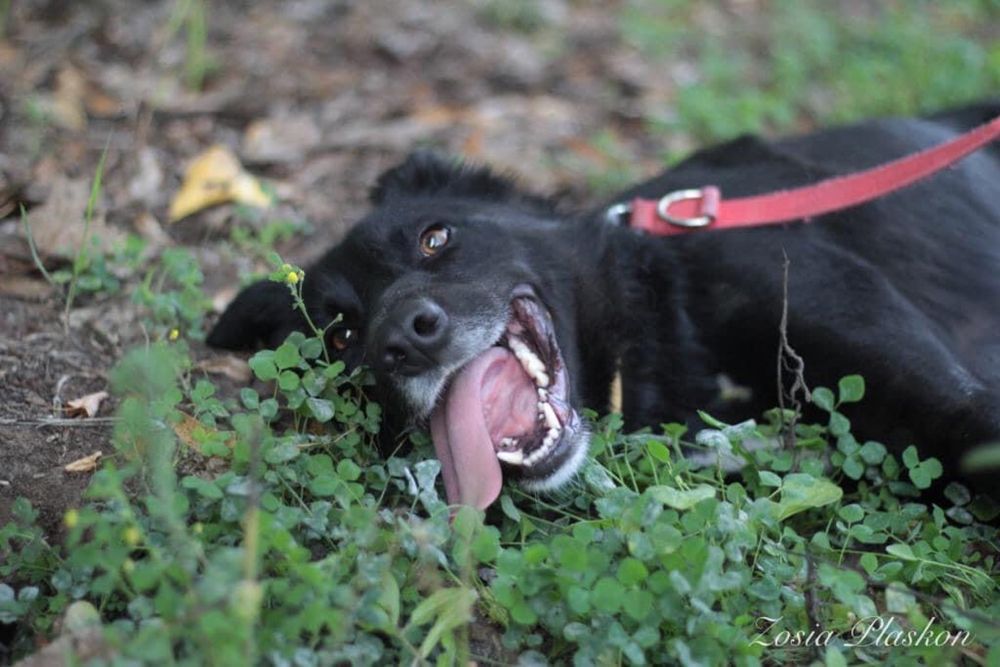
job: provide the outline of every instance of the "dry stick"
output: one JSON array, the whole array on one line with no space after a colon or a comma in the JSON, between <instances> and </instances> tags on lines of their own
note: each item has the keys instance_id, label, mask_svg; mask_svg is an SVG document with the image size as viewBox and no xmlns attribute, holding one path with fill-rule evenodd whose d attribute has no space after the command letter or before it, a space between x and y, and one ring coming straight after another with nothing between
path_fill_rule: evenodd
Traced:
<instances>
[{"instance_id":1,"label":"dry stick","mask_svg":"<svg viewBox=\"0 0 1000 667\"><path fill-rule=\"evenodd\" d=\"M0 425L8 426L11 425L34 426L75 426L84 427L97 426L115 423L121 420L117 417L91 417L87 418L50 418L32 419L0 418Z\"/></svg>"},{"instance_id":2,"label":"dry stick","mask_svg":"<svg viewBox=\"0 0 1000 667\"><path fill-rule=\"evenodd\" d=\"M804 596L804 609L809 627L810 631L817 631L821 629L819 621L820 614L819 605L815 594L816 588L816 565L814 561L814 555L808 543L805 549L806 571L806 580L803 592ZM814 659L819 659L819 646L817 645L812 647L812 651Z\"/></svg>"},{"instance_id":3,"label":"dry stick","mask_svg":"<svg viewBox=\"0 0 1000 667\"><path fill-rule=\"evenodd\" d=\"M801 404L798 398L799 391L803 393L806 401L811 401L811 396L804 377L804 360L791 346L788 339L788 285L790 261L784 249L782 314L779 329L779 342L777 358L777 391L780 414L781 433L784 445L789 448L795 445L795 427L801 412ZM794 415L788 424L785 423L785 400L784 375L787 371L794 374L794 381L788 392L788 397L794 409Z\"/></svg>"}]
</instances>

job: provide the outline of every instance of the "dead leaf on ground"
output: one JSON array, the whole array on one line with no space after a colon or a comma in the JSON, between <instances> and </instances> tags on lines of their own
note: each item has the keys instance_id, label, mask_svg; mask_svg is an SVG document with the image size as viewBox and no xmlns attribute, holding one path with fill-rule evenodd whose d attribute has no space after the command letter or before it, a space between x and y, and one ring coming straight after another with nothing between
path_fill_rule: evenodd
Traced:
<instances>
[{"instance_id":1,"label":"dead leaf on ground","mask_svg":"<svg viewBox=\"0 0 1000 667\"><path fill-rule=\"evenodd\" d=\"M84 104L87 111L90 115L102 118L109 118L118 116L123 113L124 109L122 102L118 99L107 93L95 84L89 81L84 100Z\"/></svg>"},{"instance_id":2,"label":"dead leaf on ground","mask_svg":"<svg viewBox=\"0 0 1000 667\"><path fill-rule=\"evenodd\" d=\"M275 117L257 120L250 124L246 130L242 143L242 153L247 161L265 163L287 163L299 161L322 140L321 132L309 114L283 114Z\"/></svg>"},{"instance_id":3,"label":"dead leaf on ground","mask_svg":"<svg viewBox=\"0 0 1000 667\"><path fill-rule=\"evenodd\" d=\"M224 203L235 202L259 208L267 208L271 203L271 198L263 189L259 181L243 169L238 160L229 149L221 145L215 145L203 152L193 160L187 169L181 188L174 197L170 206L170 221L174 222L205 208Z\"/></svg>"},{"instance_id":4,"label":"dead leaf on ground","mask_svg":"<svg viewBox=\"0 0 1000 667\"><path fill-rule=\"evenodd\" d=\"M67 402L65 406L65 411L68 417L72 417L83 416L88 418L93 417L98 413L101 403L110 396L107 391L98 391Z\"/></svg>"},{"instance_id":5,"label":"dead leaf on ground","mask_svg":"<svg viewBox=\"0 0 1000 667\"><path fill-rule=\"evenodd\" d=\"M238 292L238 289L234 287L227 287L220 290L213 295L211 299L213 313L221 314L235 298Z\"/></svg>"},{"instance_id":6,"label":"dead leaf on ground","mask_svg":"<svg viewBox=\"0 0 1000 667\"><path fill-rule=\"evenodd\" d=\"M223 355L202 360L195 365L195 368L211 374L223 375L239 383L248 383L251 378L251 373L247 361L234 355Z\"/></svg>"},{"instance_id":7,"label":"dead leaf on ground","mask_svg":"<svg viewBox=\"0 0 1000 667\"><path fill-rule=\"evenodd\" d=\"M52 292L52 286L47 281L18 275L0 275L0 295L9 296L23 300L40 301L45 299Z\"/></svg>"},{"instance_id":8,"label":"dead leaf on ground","mask_svg":"<svg viewBox=\"0 0 1000 667\"><path fill-rule=\"evenodd\" d=\"M64 466L64 471L69 472L90 472L96 470L98 460L102 457L103 453L101 451L97 451L90 455L74 461Z\"/></svg>"},{"instance_id":9,"label":"dead leaf on ground","mask_svg":"<svg viewBox=\"0 0 1000 667\"><path fill-rule=\"evenodd\" d=\"M87 119L84 107L83 100L87 85L84 77L79 70L71 65L67 65L58 72L52 100L52 115L55 123L64 128L75 131L83 130L86 126Z\"/></svg>"},{"instance_id":10,"label":"dead leaf on ground","mask_svg":"<svg viewBox=\"0 0 1000 667\"><path fill-rule=\"evenodd\" d=\"M59 175L54 181L47 198L42 205L30 211L27 217L32 237L40 254L49 257L73 258L84 241L85 231L88 235L87 250L93 250L92 243L101 251L108 252L124 237L119 231L106 225L103 211L98 206L94 211L88 230L84 220L91 188L89 179L70 179Z\"/></svg>"},{"instance_id":11,"label":"dead leaf on ground","mask_svg":"<svg viewBox=\"0 0 1000 667\"><path fill-rule=\"evenodd\" d=\"M0 156L0 220L17 211L18 207L22 202L22 192L26 186L27 172L4 156Z\"/></svg>"},{"instance_id":12,"label":"dead leaf on ground","mask_svg":"<svg viewBox=\"0 0 1000 667\"><path fill-rule=\"evenodd\" d=\"M158 220L152 214L147 211L143 211L138 215L133 224L136 231L148 242L153 250L174 245L172 238L166 233Z\"/></svg>"},{"instance_id":13,"label":"dead leaf on ground","mask_svg":"<svg viewBox=\"0 0 1000 667\"><path fill-rule=\"evenodd\" d=\"M152 206L157 204L161 195L163 183L163 174L158 157L155 150L147 146L139 150L136 161L135 171L128 185L128 196L131 201L141 203L147 206Z\"/></svg>"},{"instance_id":14,"label":"dead leaf on ground","mask_svg":"<svg viewBox=\"0 0 1000 667\"><path fill-rule=\"evenodd\" d=\"M180 442L193 451L199 454L204 455L202 447L202 441L207 437L217 432L190 415L180 412L180 420L173 425L173 429ZM235 445L235 436L226 439L225 445L231 448Z\"/></svg>"}]
</instances>

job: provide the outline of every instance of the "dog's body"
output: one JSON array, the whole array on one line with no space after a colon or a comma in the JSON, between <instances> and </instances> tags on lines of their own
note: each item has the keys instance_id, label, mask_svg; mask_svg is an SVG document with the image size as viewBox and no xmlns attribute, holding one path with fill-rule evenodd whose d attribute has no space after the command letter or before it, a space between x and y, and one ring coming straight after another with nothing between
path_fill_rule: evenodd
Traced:
<instances>
[{"instance_id":1,"label":"dog's body","mask_svg":"<svg viewBox=\"0 0 1000 667\"><path fill-rule=\"evenodd\" d=\"M788 257L787 340L804 361L807 384L834 386L840 376L858 372L868 380L865 404L851 413L857 435L901 446L911 443L951 464L970 446L1000 438L1000 150L994 144L953 167L896 194L807 223L656 238L607 224L603 210L569 218L484 170L456 167L421 153L383 176L373 194L374 210L306 274L305 297L312 319L321 327L343 314L331 332L347 363L374 365L385 402L396 420L429 417L451 499L484 506L498 492L499 466L541 489L562 483L580 462L588 440L577 410L584 406L605 411L615 371L621 372L624 419L630 428L687 420L700 408L726 420L747 418L777 404L779 334ZM665 173L614 199L615 203L712 183L728 197L785 189L872 166L944 141L1000 113L1000 103L919 120L883 120L772 143L745 138L698 154ZM208 342L221 347L246 347L259 341L276 346L291 329L303 328L282 285L259 283L244 292L223 316ZM750 390L747 400L726 400L719 388L722 377Z\"/></svg>"}]
</instances>

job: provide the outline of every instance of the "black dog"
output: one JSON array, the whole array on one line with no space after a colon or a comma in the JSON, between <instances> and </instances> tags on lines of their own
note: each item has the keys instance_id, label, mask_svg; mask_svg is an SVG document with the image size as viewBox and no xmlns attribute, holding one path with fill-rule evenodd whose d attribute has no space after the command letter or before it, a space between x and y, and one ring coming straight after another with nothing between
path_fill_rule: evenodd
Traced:
<instances>
[{"instance_id":1,"label":"black dog","mask_svg":"<svg viewBox=\"0 0 1000 667\"><path fill-rule=\"evenodd\" d=\"M350 366L365 363L374 367L392 421L429 421L450 500L485 507L499 494L501 471L536 489L554 488L571 477L585 456L589 436L578 412L583 407L606 410L615 370L622 374L622 410L630 428L689 419L699 407L724 419L747 418L777 404L777 351L784 296L785 256L789 259L787 340L804 359L807 382L832 386L843 374L862 373L869 384L865 405L852 414L856 434L898 445L914 443L952 465L968 447L1000 437L1000 151L995 143L952 168L895 194L807 223L657 238L609 225L602 210L570 217L485 169L456 165L422 152L381 176L370 197L375 209L305 274L304 295L312 320L321 327L341 316L328 332L328 345ZM615 203L713 183L730 197L789 188L878 164L944 141L1000 113L1000 102L917 120L883 120L776 142L744 138L701 153L614 199ZM261 282L246 289L223 315L207 342L226 349L279 344L290 331L305 328L282 284ZM751 390L742 403L719 397L723 377Z\"/></svg>"}]
</instances>

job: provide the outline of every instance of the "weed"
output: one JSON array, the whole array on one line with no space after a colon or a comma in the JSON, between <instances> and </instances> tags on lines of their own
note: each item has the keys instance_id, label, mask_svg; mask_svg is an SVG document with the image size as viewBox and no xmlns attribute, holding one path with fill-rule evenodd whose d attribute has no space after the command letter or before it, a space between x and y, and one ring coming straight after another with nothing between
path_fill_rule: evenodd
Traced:
<instances>
[{"instance_id":1,"label":"weed","mask_svg":"<svg viewBox=\"0 0 1000 667\"><path fill-rule=\"evenodd\" d=\"M874 5L868 10L831 17L832 8L825 3L784 1L761 7L739 33L689 28L704 25L697 15L706 6L695 3L660 0L636 0L622 16L621 29L624 38L651 55L691 63L692 71L681 84L674 113L650 120L657 131L682 131L702 140L718 140L749 132L797 130L806 119L823 123L840 122L887 114L910 114L937 109L971 100L1000 87L1000 60L988 30L979 29L996 18L990 3L943 4L926 2Z\"/></svg>"},{"instance_id":2,"label":"weed","mask_svg":"<svg viewBox=\"0 0 1000 667\"><path fill-rule=\"evenodd\" d=\"M325 356L323 332L313 327L311 337L295 332L278 348L255 353L249 367L268 390L245 387L237 400L219 398L209 379L192 377L185 346L163 342L130 353L111 374L113 388L122 399L114 440L118 454L94 477L85 506L66 512L67 545L47 545L28 503L17 501L14 521L0 530L0 549L12 555L0 567L0 621L16 624L15 651L30 651L34 634L51 635L56 619L73 600L87 600L100 610L107 638L122 659L147 664L193 660L215 664L464 663L474 658L465 629L476 611L502 629L506 649L530 659L576 664L690 662L709 664L807 661L813 649L780 640L817 624L828 632L824 654L893 662L954 660L961 652L954 646L851 645L860 619L889 618L909 629L935 622L985 652L1000 639L996 529L980 523L995 518L998 508L973 500L963 486L948 487L949 509L920 503L917 494L942 472L934 459L921 460L913 447L898 458L877 442L854 443L846 414L865 394L859 376L844 377L836 391L815 387L813 402L829 415L825 424L800 424L794 449L752 448L752 441L776 441L786 417L772 410L765 423L724 424L704 415L708 427L689 443L680 425L625 436L618 414L594 421L593 459L570 490L551 500L508 489L491 524L467 507L452 519L435 486L440 470L422 433L412 433L410 452L379 456L375 443L382 411L364 396L369 377ZM693 466L681 447L742 459L746 465L735 479ZM228 468L218 476L175 474L179 445L191 456L221 458ZM286 283L301 309L302 271L275 258L272 279ZM176 257L177 278L190 271L189 258ZM832 470L824 467L823 450L836 444Z\"/></svg>"},{"instance_id":3,"label":"weed","mask_svg":"<svg viewBox=\"0 0 1000 667\"><path fill-rule=\"evenodd\" d=\"M621 139L616 133L605 130L595 134L586 142L587 154L580 156L568 152L558 158L562 169L579 173L585 181L589 192L598 197L610 196L625 189L639 180L642 171L631 157Z\"/></svg>"},{"instance_id":4,"label":"weed","mask_svg":"<svg viewBox=\"0 0 1000 667\"><path fill-rule=\"evenodd\" d=\"M80 275L83 269L90 264L90 258L88 244L93 241L89 234L95 207L102 190L102 182L106 157L111 137L102 152L92 182L84 217L84 229L80 244L77 249L71 266L72 270L68 280L68 286L64 310L64 323L68 333L69 324L69 314L76 296Z\"/></svg>"},{"instance_id":5,"label":"weed","mask_svg":"<svg viewBox=\"0 0 1000 667\"><path fill-rule=\"evenodd\" d=\"M7 36L7 28L10 20L11 4L11 0L0 0L0 38Z\"/></svg>"},{"instance_id":6,"label":"weed","mask_svg":"<svg viewBox=\"0 0 1000 667\"><path fill-rule=\"evenodd\" d=\"M230 233L230 241L241 255L248 256L261 260L269 259L276 245L288 241L296 235L311 231L310 225L306 222L288 219L280 219L265 222L258 230L241 225L234 225ZM237 217L251 217L250 209L243 207L237 207Z\"/></svg>"},{"instance_id":7,"label":"weed","mask_svg":"<svg viewBox=\"0 0 1000 667\"><path fill-rule=\"evenodd\" d=\"M186 336L197 340L204 337L202 322L209 303L201 288L204 276L194 256L187 250L180 248L167 248L162 253L159 264L148 270L143 281L135 289L132 299L149 313L147 324L159 339L166 338L172 330L183 331Z\"/></svg>"},{"instance_id":8,"label":"weed","mask_svg":"<svg viewBox=\"0 0 1000 667\"><path fill-rule=\"evenodd\" d=\"M1000 661L997 505L951 483L935 503L922 494L941 474L940 461L854 437L850 420L866 393L861 376L847 376L834 388L814 387L811 400L823 419L800 424L788 410L771 410L761 420L729 425L703 414L706 427L692 440L680 424L625 435L620 415L589 415L594 434L590 461L569 490L543 499L508 486L488 518L466 507L452 514L437 492L440 469L424 432L410 432L405 447L382 456L376 447L382 409L365 395L371 379L363 369L350 373L326 353L324 331L314 326L249 359L256 382L229 399L194 369L186 341L200 338L206 305L198 262L185 250L167 249L132 297L147 309L154 342L127 355L110 375L120 403L114 438L115 453L94 477L84 504L65 513L66 543L49 544L26 500L14 502L13 521L0 529L0 624L16 658L57 632L57 621L75 600L93 604L118 662L133 664L463 664L496 656L476 656L467 629L470 622L502 632L502 646L525 663L592 664L929 663ZM942 20L973 27L990 9L990 3L886 5L872 15L833 25L820 4L783 2L763 7L766 50L687 29L696 3L638 1L622 23L623 33L650 54L659 48L695 59L699 78L679 91L677 117L651 121L705 138L797 126L802 117L840 120L863 114L907 111L952 102L1000 83L996 50L976 40L924 38ZM188 31L188 85L201 86L206 72L204 2L177 0L171 29ZM258 258L292 229L276 221L256 235L234 231L232 241ZM302 271L273 255L271 279L284 282L301 310ZM744 464L735 476L696 466L685 450ZM931 626L965 642L917 645L904 634ZM101 263L94 256L67 275L86 291ZM858 635L877 622L900 630L860 645ZM595 142L613 162L619 149L611 135ZM198 465L178 473L178 462L212 458L219 466ZM518 13L495 20L521 26ZM819 631L819 643L803 640L809 631ZM779 438L793 423L795 438ZM753 54L744 65L733 52ZM595 175L594 187L614 185Z\"/></svg>"},{"instance_id":9,"label":"weed","mask_svg":"<svg viewBox=\"0 0 1000 667\"><path fill-rule=\"evenodd\" d=\"M168 42L183 28L186 40L185 61L185 83L192 90L201 90L208 75L217 68L217 63L207 52L207 6L205 0L176 0L165 33L164 43Z\"/></svg>"},{"instance_id":10,"label":"weed","mask_svg":"<svg viewBox=\"0 0 1000 667\"><path fill-rule=\"evenodd\" d=\"M121 285L118 273L131 273L136 269L144 244L136 235L130 235L108 256L100 247L99 239L89 234L94 212L94 208L102 190L103 171L107 149L105 147L96 170L83 220L84 230L69 268L63 268L49 272L39 254L31 229L29 216L23 204L20 209L22 226L35 267L52 286L65 287L64 314L64 325L68 331L69 313L79 293L108 293L117 292Z\"/></svg>"},{"instance_id":11,"label":"weed","mask_svg":"<svg viewBox=\"0 0 1000 667\"><path fill-rule=\"evenodd\" d=\"M40 257L31 231L27 211L22 203L20 206L20 214L23 232L28 243L33 263L49 284L54 286L57 284L55 280L45 267L43 262Z\"/></svg>"},{"instance_id":12,"label":"weed","mask_svg":"<svg viewBox=\"0 0 1000 667\"><path fill-rule=\"evenodd\" d=\"M535 32L547 25L548 19L543 8L538 0L481 0L477 3L478 13L482 20L501 29L527 33Z\"/></svg>"}]
</instances>

